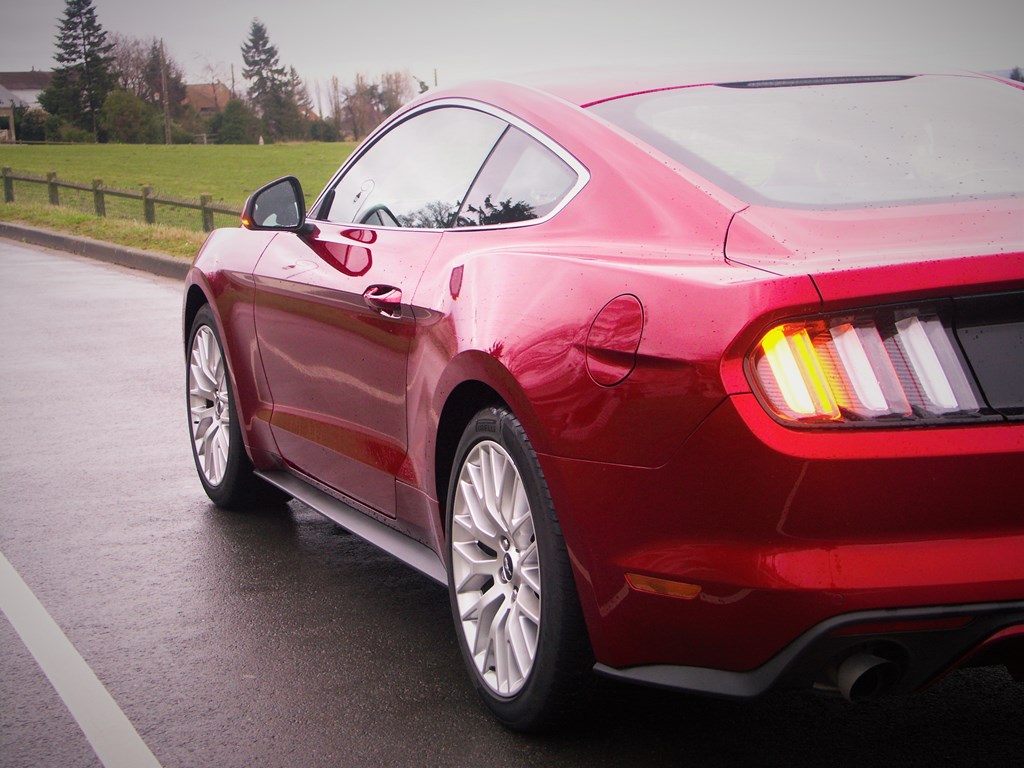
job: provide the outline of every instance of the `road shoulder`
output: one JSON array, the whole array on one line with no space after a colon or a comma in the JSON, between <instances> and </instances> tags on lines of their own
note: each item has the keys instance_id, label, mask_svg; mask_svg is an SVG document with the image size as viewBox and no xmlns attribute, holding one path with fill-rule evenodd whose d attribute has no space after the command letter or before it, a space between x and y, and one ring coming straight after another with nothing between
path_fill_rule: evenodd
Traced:
<instances>
[{"instance_id":1,"label":"road shoulder","mask_svg":"<svg viewBox=\"0 0 1024 768\"><path fill-rule=\"evenodd\" d=\"M131 248L59 232L4 221L0 221L0 236L22 242L68 252L166 277L183 278L190 265L186 260L151 251Z\"/></svg>"}]
</instances>

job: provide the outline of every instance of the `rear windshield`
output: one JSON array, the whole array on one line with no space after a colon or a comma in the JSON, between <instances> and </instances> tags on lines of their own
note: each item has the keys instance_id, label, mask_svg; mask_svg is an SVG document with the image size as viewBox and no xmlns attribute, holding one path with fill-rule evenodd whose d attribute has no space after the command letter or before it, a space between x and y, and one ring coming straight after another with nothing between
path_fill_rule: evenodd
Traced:
<instances>
[{"instance_id":1,"label":"rear windshield","mask_svg":"<svg viewBox=\"0 0 1024 768\"><path fill-rule=\"evenodd\" d=\"M590 109L745 201L755 203L814 208L887 205L956 199L1018 196L1024 194L1024 146L1020 132L1024 122L1024 92L1000 82L975 77L923 76L863 81L786 81L691 87L621 98L593 105Z\"/></svg>"}]
</instances>

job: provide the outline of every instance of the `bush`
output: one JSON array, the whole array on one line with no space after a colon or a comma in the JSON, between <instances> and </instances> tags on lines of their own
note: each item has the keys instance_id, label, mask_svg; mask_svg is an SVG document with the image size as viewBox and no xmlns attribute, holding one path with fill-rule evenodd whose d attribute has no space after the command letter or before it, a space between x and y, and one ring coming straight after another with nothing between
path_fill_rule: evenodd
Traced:
<instances>
[{"instance_id":1,"label":"bush","mask_svg":"<svg viewBox=\"0 0 1024 768\"><path fill-rule=\"evenodd\" d=\"M110 140L122 143L162 143L162 133L159 114L139 97L125 91L114 91L108 95L100 113L100 123Z\"/></svg>"},{"instance_id":2,"label":"bush","mask_svg":"<svg viewBox=\"0 0 1024 768\"><path fill-rule=\"evenodd\" d=\"M50 115L46 118L44 128L46 141L51 142L74 143L95 143L96 139L92 132L79 128L64 120L54 115Z\"/></svg>"},{"instance_id":3,"label":"bush","mask_svg":"<svg viewBox=\"0 0 1024 768\"><path fill-rule=\"evenodd\" d=\"M29 109L22 108L15 110L15 122L18 141L46 141L46 126L47 114L43 110L35 108Z\"/></svg>"},{"instance_id":4,"label":"bush","mask_svg":"<svg viewBox=\"0 0 1024 768\"><path fill-rule=\"evenodd\" d=\"M182 126L177 123L172 123L172 144L190 144L194 142L194 133L187 128Z\"/></svg>"},{"instance_id":5,"label":"bush","mask_svg":"<svg viewBox=\"0 0 1024 768\"><path fill-rule=\"evenodd\" d=\"M311 123L309 128L310 132L310 137L313 141L330 142L335 142L339 140L338 132L336 127L332 122L322 119Z\"/></svg>"},{"instance_id":6,"label":"bush","mask_svg":"<svg viewBox=\"0 0 1024 768\"><path fill-rule=\"evenodd\" d=\"M212 117L209 123L209 132L217 135L217 144L252 144L257 143L262 129L261 122L254 112L238 99L232 99L227 104L222 112Z\"/></svg>"}]
</instances>

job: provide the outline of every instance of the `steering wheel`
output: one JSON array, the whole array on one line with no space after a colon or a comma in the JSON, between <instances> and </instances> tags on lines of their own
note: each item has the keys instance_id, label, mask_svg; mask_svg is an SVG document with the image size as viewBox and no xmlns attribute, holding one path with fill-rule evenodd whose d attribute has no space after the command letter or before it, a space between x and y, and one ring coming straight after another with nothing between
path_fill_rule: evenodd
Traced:
<instances>
[{"instance_id":1,"label":"steering wheel","mask_svg":"<svg viewBox=\"0 0 1024 768\"><path fill-rule=\"evenodd\" d=\"M398 219L386 205L382 204L378 204L371 207L360 219L359 224L367 224L374 215L379 215L384 226L389 226L400 227L402 226Z\"/></svg>"}]
</instances>

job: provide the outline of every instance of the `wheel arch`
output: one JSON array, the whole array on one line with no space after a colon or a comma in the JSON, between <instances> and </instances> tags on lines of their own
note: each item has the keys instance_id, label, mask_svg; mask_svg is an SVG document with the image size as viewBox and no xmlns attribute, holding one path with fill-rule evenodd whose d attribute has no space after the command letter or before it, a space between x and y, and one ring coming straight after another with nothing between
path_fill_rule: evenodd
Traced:
<instances>
[{"instance_id":1,"label":"wheel arch","mask_svg":"<svg viewBox=\"0 0 1024 768\"><path fill-rule=\"evenodd\" d=\"M205 305L211 302L199 285L193 283L187 290L184 303L183 316L183 333L184 345L186 349L186 355L188 352L188 336L194 320L200 309Z\"/></svg>"},{"instance_id":2,"label":"wheel arch","mask_svg":"<svg viewBox=\"0 0 1024 768\"><path fill-rule=\"evenodd\" d=\"M434 462L436 492L439 504L442 526L444 522L448 489L458 444L467 426L475 414L487 407L503 407L513 410L506 400L493 388L480 380L466 380L457 385L449 394L441 411L437 429Z\"/></svg>"}]
</instances>

